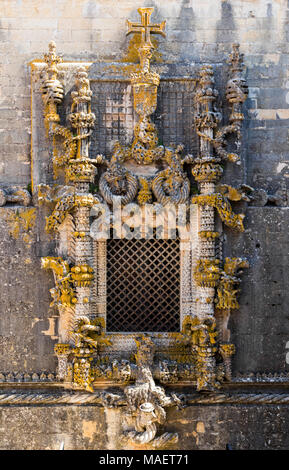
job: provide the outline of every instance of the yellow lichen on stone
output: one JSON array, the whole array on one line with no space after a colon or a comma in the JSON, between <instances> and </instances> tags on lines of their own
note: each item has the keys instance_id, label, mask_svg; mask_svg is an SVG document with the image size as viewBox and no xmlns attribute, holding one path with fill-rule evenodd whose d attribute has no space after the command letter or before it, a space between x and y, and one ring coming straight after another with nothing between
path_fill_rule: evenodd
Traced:
<instances>
[{"instance_id":1,"label":"yellow lichen on stone","mask_svg":"<svg viewBox=\"0 0 289 470\"><path fill-rule=\"evenodd\" d=\"M196 429L197 433L205 433L205 426L203 422L200 421L198 422L197 423Z\"/></svg>"},{"instance_id":2,"label":"yellow lichen on stone","mask_svg":"<svg viewBox=\"0 0 289 470\"><path fill-rule=\"evenodd\" d=\"M139 64L126 65L118 64L114 64L106 67L104 67L104 71L108 72L119 73L123 74L126 77L130 77L132 73L140 72L139 71L140 69Z\"/></svg>"},{"instance_id":3,"label":"yellow lichen on stone","mask_svg":"<svg viewBox=\"0 0 289 470\"><path fill-rule=\"evenodd\" d=\"M97 423L94 421L88 421L84 420L82 423L82 434L84 438L88 438L90 442L93 442L97 429Z\"/></svg>"},{"instance_id":4,"label":"yellow lichen on stone","mask_svg":"<svg viewBox=\"0 0 289 470\"><path fill-rule=\"evenodd\" d=\"M36 208L31 208L29 209L17 209L14 213L14 211L7 213L6 217L6 221L9 227L9 232L10 236L16 240L19 239L20 233L23 233L22 238L25 243L30 244L32 241L31 235L31 231L34 226L36 217Z\"/></svg>"},{"instance_id":5,"label":"yellow lichen on stone","mask_svg":"<svg viewBox=\"0 0 289 470\"><path fill-rule=\"evenodd\" d=\"M128 47L126 54L122 57L121 62L127 62L138 63L139 61L139 55L138 51L141 45L141 36L138 34L134 34L131 38L129 42ZM152 45L153 43L154 48L152 51L152 55L151 62L154 63L161 63L162 61L162 54L157 50L159 41L158 40L154 38L155 39L151 39Z\"/></svg>"}]
</instances>

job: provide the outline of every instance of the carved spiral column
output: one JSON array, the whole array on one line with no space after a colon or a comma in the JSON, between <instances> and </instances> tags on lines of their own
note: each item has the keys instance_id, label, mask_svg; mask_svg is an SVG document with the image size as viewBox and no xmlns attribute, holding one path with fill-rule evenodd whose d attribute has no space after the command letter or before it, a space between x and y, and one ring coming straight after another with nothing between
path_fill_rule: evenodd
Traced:
<instances>
[{"instance_id":1,"label":"carved spiral column","mask_svg":"<svg viewBox=\"0 0 289 470\"><path fill-rule=\"evenodd\" d=\"M199 259L194 274L195 280L198 287L198 313L199 321L205 320L200 331L200 337L205 337L196 344L197 362L197 390L212 390L216 385L216 357L215 334L214 311L215 289L218 284L220 273L220 260L216 259L215 240L219 235L215 230L215 211L213 206L205 203L215 192L215 183L222 173L222 169L219 164L220 159L215 157L213 147L214 131L218 124L220 118L215 109L214 104L218 93L214 88L213 70L211 66L205 66L200 69L198 84L195 99L196 110L195 121L196 130L199 137L200 149L199 156L195 161L192 173L198 183L200 194L199 198L203 198L204 204L199 204ZM212 322L210 334L206 322Z\"/></svg>"}]
</instances>

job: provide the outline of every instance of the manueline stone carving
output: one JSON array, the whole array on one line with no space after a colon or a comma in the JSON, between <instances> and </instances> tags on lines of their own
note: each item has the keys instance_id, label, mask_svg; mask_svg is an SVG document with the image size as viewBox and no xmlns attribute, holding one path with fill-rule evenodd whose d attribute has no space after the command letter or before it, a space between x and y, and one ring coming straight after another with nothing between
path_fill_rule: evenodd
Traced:
<instances>
[{"instance_id":1,"label":"manueline stone carving","mask_svg":"<svg viewBox=\"0 0 289 470\"><path fill-rule=\"evenodd\" d=\"M182 155L183 145L167 147L159 143L156 126L150 119L156 108L160 76L150 68L153 47L150 34L164 35L165 23L150 24L153 8L140 8L141 23L128 22L128 32L142 35L138 51L140 63L138 70L131 75L134 110L138 117L131 145L123 146L116 141L111 157L94 152L95 158L89 156L90 137L96 119L91 106L92 95L86 67L80 66L75 77L75 88L71 94L72 103L66 127L60 125L59 107L63 101L64 88L59 79L58 66L61 61L52 42L45 57L46 75L42 91L45 124L53 149L54 177L60 172L66 184L51 186L39 185L39 202L47 202L51 211L45 228L57 237L61 230L66 230L69 241L66 260L59 257L45 257L42 262L44 268L52 268L55 278L55 287L52 291L53 304L60 308L60 321L65 308L70 310L70 320L65 328L70 333L54 347L58 360L58 378L68 387L94 392L98 382L108 382L124 386L124 399L113 397L112 402L125 404L126 425L123 431L123 440L136 448L157 448L174 445L179 437L173 433L164 433L158 436L160 427L166 424L166 407L179 405L180 400L174 395L169 395L155 381L165 384L186 383L194 386L199 391L212 391L221 386L222 381L232 379L231 358L235 350L230 341L219 334L215 314L217 310L224 312L238 308L239 279L240 269L249 266L242 258L222 259L220 235L222 231L216 223L216 216L228 227L244 232L243 215L235 213L230 202L252 201L254 190L245 184L235 189L228 184L218 184L223 172L223 163L240 163L239 153L243 115L241 107L247 96L247 88L243 75L243 58L236 44L230 57L230 76L225 90L230 112L228 125L220 126L222 118L216 106L218 95L214 82L214 68L208 64L200 68L194 93L194 123L197 136L198 155ZM106 299L106 241L94 242L91 238L91 208L100 201L112 206L115 197L124 205L134 202L142 206L149 203L161 208L170 205L195 203L198 207L198 215L194 234L195 252L187 258L186 275L181 277L188 304L182 312L182 330L165 336L169 344L181 347L171 359L169 349L155 360L155 336L143 335L139 338L135 337L137 348L135 362L126 355L106 357L106 347L112 346L117 335L107 334L105 329ZM236 152L231 152L227 140L229 134L236 135ZM110 407L109 393L102 403ZM191 177L199 186L192 191ZM193 176L187 176L188 164Z\"/></svg>"},{"instance_id":2,"label":"manueline stone carving","mask_svg":"<svg viewBox=\"0 0 289 470\"><path fill-rule=\"evenodd\" d=\"M217 289L217 302L216 306L220 309L238 309L239 305L237 300L237 296L240 291L236 286L239 286L241 280L237 276L241 274L243 268L248 268L249 264L247 260L240 258L226 258L225 260L224 269L221 274L220 279L219 285Z\"/></svg>"},{"instance_id":3,"label":"manueline stone carving","mask_svg":"<svg viewBox=\"0 0 289 470\"><path fill-rule=\"evenodd\" d=\"M43 269L50 269L53 271L55 282L55 288L49 289L53 299L51 306L56 306L60 305L69 306L73 306L77 301L74 290L72 286L71 270L68 262L60 257L43 257L41 261Z\"/></svg>"},{"instance_id":4,"label":"manueline stone carving","mask_svg":"<svg viewBox=\"0 0 289 470\"><path fill-rule=\"evenodd\" d=\"M184 341L188 343L192 350L192 354L196 354L197 360L197 391L209 391L220 387L220 383L223 379L222 364L218 369L216 365L216 354L218 350L217 337L216 323L213 317L209 316L202 319L187 316L184 321L182 333L184 336Z\"/></svg>"}]
</instances>

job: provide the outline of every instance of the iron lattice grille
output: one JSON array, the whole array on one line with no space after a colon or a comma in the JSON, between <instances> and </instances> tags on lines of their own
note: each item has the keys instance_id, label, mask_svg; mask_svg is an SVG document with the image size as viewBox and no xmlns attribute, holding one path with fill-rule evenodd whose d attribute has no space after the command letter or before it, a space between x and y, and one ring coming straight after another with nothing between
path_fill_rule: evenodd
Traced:
<instances>
[{"instance_id":1,"label":"iron lattice grille","mask_svg":"<svg viewBox=\"0 0 289 470\"><path fill-rule=\"evenodd\" d=\"M168 240L144 240L108 239L107 244L107 331L116 332L168 332L179 331L180 299L180 248L178 239Z\"/></svg>"}]
</instances>

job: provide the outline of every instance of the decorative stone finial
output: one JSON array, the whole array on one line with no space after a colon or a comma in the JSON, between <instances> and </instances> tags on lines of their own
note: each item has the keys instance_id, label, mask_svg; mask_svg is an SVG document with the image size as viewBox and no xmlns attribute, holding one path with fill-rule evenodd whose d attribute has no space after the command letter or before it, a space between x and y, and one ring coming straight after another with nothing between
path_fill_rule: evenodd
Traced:
<instances>
[{"instance_id":1,"label":"decorative stone finial","mask_svg":"<svg viewBox=\"0 0 289 470\"><path fill-rule=\"evenodd\" d=\"M136 33L141 34L141 43L138 52L139 52L141 71L145 72L149 72L150 63L151 55L151 51L154 47L151 41L150 34L160 34L165 38L165 33L164 31L166 22L164 21L159 24L150 24L150 17L155 8L149 7L151 8L139 8L138 11L141 16L141 23L134 23L128 20L127 21L127 28L128 26L127 34Z\"/></svg>"}]
</instances>

